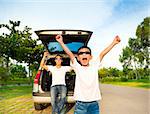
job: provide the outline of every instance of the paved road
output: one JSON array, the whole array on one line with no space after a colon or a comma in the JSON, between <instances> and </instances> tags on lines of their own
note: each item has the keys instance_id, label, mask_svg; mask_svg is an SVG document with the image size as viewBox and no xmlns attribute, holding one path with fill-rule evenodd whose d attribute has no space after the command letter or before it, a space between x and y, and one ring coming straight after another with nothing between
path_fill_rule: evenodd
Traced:
<instances>
[{"instance_id":1,"label":"paved road","mask_svg":"<svg viewBox=\"0 0 150 114\"><path fill-rule=\"evenodd\" d=\"M101 85L102 97L103 97L101 101L101 114L150 114L150 91L145 89L135 88L131 87L115 86L104 84Z\"/></svg>"}]
</instances>

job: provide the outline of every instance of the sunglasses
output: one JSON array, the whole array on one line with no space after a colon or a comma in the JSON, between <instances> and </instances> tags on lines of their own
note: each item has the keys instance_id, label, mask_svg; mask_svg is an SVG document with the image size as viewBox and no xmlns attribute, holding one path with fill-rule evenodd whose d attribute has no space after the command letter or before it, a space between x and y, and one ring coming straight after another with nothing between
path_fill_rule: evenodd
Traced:
<instances>
[{"instance_id":1,"label":"sunglasses","mask_svg":"<svg viewBox=\"0 0 150 114\"><path fill-rule=\"evenodd\" d=\"M89 51L85 52L79 52L78 55L89 54L91 55L91 52L87 52Z\"/></svg>"},{"instance_id":2,"label":"sunglasses","mask_svg":"<svg viewBox=\"0 0 150 114\"><path fill-rule=\"evenodd\" d=\"M55 60L62 60L62 58L55 58Z\"/></svg>"}]
</instances>

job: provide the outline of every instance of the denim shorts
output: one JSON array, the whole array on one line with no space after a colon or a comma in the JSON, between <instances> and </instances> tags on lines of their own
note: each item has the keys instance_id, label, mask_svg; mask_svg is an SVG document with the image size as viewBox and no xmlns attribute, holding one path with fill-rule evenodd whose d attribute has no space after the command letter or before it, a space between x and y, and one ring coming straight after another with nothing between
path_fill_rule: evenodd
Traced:
<instances>
[{"instance_id":1,"label":"denim shorts","mask_svg":"<svg viewBox=\"0 0 150 114\"><path fill-rule=\"evenodd\" d=\"M75 110L74 114L100 114L98 101L87 102L77 101L76 100Z\"/></svg>"}]
</instances>

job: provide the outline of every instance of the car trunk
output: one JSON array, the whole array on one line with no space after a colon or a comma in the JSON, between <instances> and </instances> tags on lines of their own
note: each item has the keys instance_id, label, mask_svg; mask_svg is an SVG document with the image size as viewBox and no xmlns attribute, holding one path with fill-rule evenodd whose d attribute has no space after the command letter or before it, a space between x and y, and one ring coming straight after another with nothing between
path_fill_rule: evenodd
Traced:
<instances>
[{"instance_id":1,"label":"car trunk","mask_svg":"<svg viewBox=\"0 0 150 114\"><path fill-rule=\"evenodd\" d=\"M50 89L52 82L52 76L51 72L49 72L45 70L43 70L42 73L40 80L41 84L41 89L45 92L49 92L50 90ZM66 85L67 87L68 94L72 92L73 92L75 84L75 75L74 71L69 71L71 72L67 72L65 78ZM63 61L62 65L67 66L65 65L69 66L70 60L69 58L64 58ZM52 64L53 59L51 57L51 59L47 61L48 66L49 65L53 65Z\"/></svg>"}]
</instances>

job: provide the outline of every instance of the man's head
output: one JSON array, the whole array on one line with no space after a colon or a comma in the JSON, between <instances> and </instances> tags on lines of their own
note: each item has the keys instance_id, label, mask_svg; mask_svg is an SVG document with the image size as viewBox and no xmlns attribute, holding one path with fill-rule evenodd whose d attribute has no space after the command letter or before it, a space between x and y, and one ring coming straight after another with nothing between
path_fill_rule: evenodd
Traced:
<instances>
[{"instance_id":1,"label":"man's head","mask_svg":"<svg viewBox=\"0 0 150 114\"><path fill-rule=\"evenodd\" d=\"M55 56L55 60L54 60L56 64L57 65L61 65L62 61L63 63L62 56L58 54Z\"/></svg>"},{"instance_id":2,"label":"man's head","mask_svg":"<svg viewBox=\"0 0 150 114\"><path fill-rule=\"evenodd\" d=\"M79 48L78 51L78 57L77 58L81 65L84 66L88 66L89 65L89 61L92 59L91 50L90 48L86 46L83 46Z\"/></svg>"}]
</instances>

